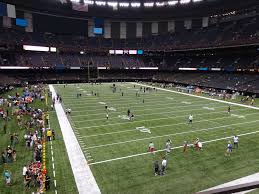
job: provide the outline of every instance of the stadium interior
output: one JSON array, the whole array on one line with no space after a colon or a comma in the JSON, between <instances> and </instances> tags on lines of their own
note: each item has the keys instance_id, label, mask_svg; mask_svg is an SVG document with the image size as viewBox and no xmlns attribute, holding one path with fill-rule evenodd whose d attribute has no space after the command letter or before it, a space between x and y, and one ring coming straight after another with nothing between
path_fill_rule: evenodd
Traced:
<instances>
[{"instance_id":1,"label":"stadium interior","mask_svg":"<svg viewBox=\"0 0 259 194\"><path fill-rule=\"evenodd\" d=\"M1 28L0 45L1 43L0 59L1 71L5 79L1 79L2 84L20 84L25 81L65 81L117 79L143 79L175 82L179 84L193 84L202 86L253 92L258 93L259 49L257 45L259 41L258 5L253 1L245 2L241 1L229 2L213 1L191 2L187 3L175 1L173 5L168 4L164 5L155 4L152 9L142 2L140 7L133 8L130 4L123 7L118 4L115 11L106 1L103 6L98 6L98 1L93 4L86 2L88 12L79 12L72 9L73 2L61 1L37 1L37 5L28 0L17 3L16 17L29 18L26 26L15 25L14 18L3 17ZM56 49L52 52L46 52L25 50L24 45L52 47ZM223 75L222 80L227 81L227 85L214 81L218 75ZM22 70L8 70L9 66L30 69ZM102 30L101 34L97 34L92 31L97 28ZM97 10L101 11L101 15L92 15ZM33 69L37 69L41 75L35 74ZM141 72L147 70L147 75ZM128 10L136 14L129 14ZM86 70L90 67L90 73ZM87 17L91 14L92 18Z\"/></svg>"},{"instance_id":2,"label":"stadium interior","mask_svg":"<svg viewBox=\"0 0 259 194\"><path fill-rule=\"evenodd\" d=\"M112 83L147 83L164 88L170 87L181 88L198 88L204 91L223 91L227 94L240 93L242 100L246 96L259 97L259 0L125 0L2 0L0 6L0 94L4 95L16 88L41 84L57 84L56 90L62 95L65 103L69 102L72 92L77 93L70 84L74 85L86 92L92 89L75 84L85 84ZM113 190L98 174L101 169L96 170L93 166L93 172L102 193L132 193L137 183L131 185L132 191L122 185ZM168 186L161 192L178 193L194 193L205 189L218 183L223 183L234 177L224 178L209 184L194 186L188 190L174 189ZM85 193L80 191L78 184L73 182L68 184L71 189L63 187L59 193ZM80 129L79 123L84 121L74 121L73 115L69 120L74 127ZM154 193L142 187L137 189L135 193ZM100 94L102 89L96 90L95 96ZM0 193L5 192L1 187L5 187L0 184ZM50 117L57 122L55 114ZM65 152L65 147L63 142L61 148ZM72 102L63 107L73 106ZM107 87L102 91L109 93ZM92 190L89 194L100 192ZM69 160L66 155L62 160ZM133 85L125 85L129 89ZM12 193L20 193L14 189ZM25 193L33 193L26 191L21 190Z\"/></svg>"}]
</instances>

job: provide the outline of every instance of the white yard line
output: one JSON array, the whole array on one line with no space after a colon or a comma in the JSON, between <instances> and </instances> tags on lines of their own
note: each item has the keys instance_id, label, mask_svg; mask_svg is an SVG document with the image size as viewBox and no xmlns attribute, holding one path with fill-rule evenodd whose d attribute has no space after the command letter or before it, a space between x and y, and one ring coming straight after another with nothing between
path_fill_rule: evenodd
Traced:
<instances>
[{"instance_id":1,"label":"white yard line","mask_svg":"<svg viewBox=\"0 0 259 194\"><path fill-rule=\"evenodd\" d=\"M99 188L94 177L88 164L83 153L71 126L65 113L60 103L56 103L55 108L57 116L63 137L69 159L72 169L77 187L79 194L99 194L101 193ZM56 97L56 93L54 88L53 85L49 85L50 90L52 93L52 97Z\"/></svg>"},{"instance_id":2,"label":"white yard line","mask_svg":"<svg viewBox=\"0 0 259 194\"><path fill-rule=\"evenodd\" d=\"M166 109L166 110L170 109L174 109L175 110L179 108L191 107L202 106L199 109L204 111L202 107L204 105L202 104L192 104L194 105L182 106L173 106L171 107L169 106L157 108L153 108L145 109L144 106L141 110L137 110L137 112L135 109L133 110L135 114L136 113L148 111L151 110L149 111L155 112L157 110L161 110ZM106 112L102 112L104 113L88 114L72 115L69 116L73 118L88 116L98 115L102 115ZM126 111L125 110L123 111L110 111L110 113L115 113L119 114L120 113L124 113L125 115ZM217 105L217 103L211 103L207 105L213 106ZM225 106L218 106L216 107L215 108L223 107L227 107ZM87 111L81 111L79 112L84 112L84 113ZM187 109L191 111L193 110L191 109ZM74 110L73 113L75 112ZM158 114L157 112L156 114ZM142 113L141 115L143 115Z\"/></svg>"},{"instance_id":3,"label":"white yard line","mask_svg":"<svg viewBox=\"0 0 259 194\"><path fill-rule=\"evenodd\" d=\"M202 96L198 96L193 94L184 93L176 91L166 89L157 87L144 84L136 83L130 83L133 84L142 86L155 88L162 91L166 91L169 92L183 95L188 96L194 97L197 98L209 100L217 102L221 102L222 103L234 105L247 108L252 109L259 110L259 107L257 107L246 105L241 104L232 102L230 102L222 100L210 98Z\"/></svg>"},{"instance_id":4,"label":"white yard line","mask_svg":"<svg viewBox=\"0 0 259 194\"><path fill-rule=\"evenodd\" d=\"M93 95L87 96L84 94L91 94L91 91L87 92L84 92L81 97L78 98L92 100L100 98L105 98L118 99L118 97L122 98L131 99L132 97L136 97L136 93L138 92L141 96L141 97L145 96L149 97L150 95L155 96L161 96L165 95L165 97L166 97L165 93L159 91L155 91L153 90L150 92L144 92L139 90L131 90L117 91L116 93L108 94L106 93L111 93L111 90L100 89L102 90L98 91L93 91L93 93L97 93L102 94L98 97ZM73 90L72 91L74 92L69 93L66 89L66 92L60 92L64 94L65 95L62 95L64 99L77 99L76 95L77 91ZM121 95L123 91L124 95L124 96ZM100 93L101 92L99 91L103 92L105 93ZM89 98L89 97L93 97L94 98ZM82 93L80 90L79 93L81 92ZM70 94L72 95L67 95Z\"/></svg>"},{"instance_id":5,"label":"white yard line","mask_svg":"<svg viewBox=\"0 0 259 194\"><path fill-rule=\"evenodd\" d=\"M145 99L147 102L161 102L161 99L162 99L169 102L171 101L172 102L179 100L180 102L190 99L187 97L182 97L184 98L177 96L179 97L174 96L173 100L171 99L165 98L169 96L163 96L163 94L162 94L156 97L161 97L160 101L158 99L154 100L154 97L151 92L150 96L134 97L127 98L118 96L111 98L107 98L105 97L92 99L84 98L74 98L70 100L65 100L68 98L64 98L64 100L68 106L74 106L76 107L82 105L87 105L85 106L93 105L97 104L99 102L103 102L112 103L121 102L122 100L127 100L127 102L129 102L129 104L133 104L137 101L142 101L140 100ZM77 103L80 102L80 105ZM131 101L133 103L130 103ZM131 99L129 100L126 99ZM122 103L118 103L120 104ZM71 103L72 102L74 103Z\"/></svg>"},{"instance_id":6,"label":"white yard line","mask_svg":"<svg viewBox=\"0 0 259 194\"><path fill-rule=\"evenodd\" d=\"M162 135L157 136L153 136L149 137L136 139L125 141L118 142L106 144L97 145L84 148L87 150L96 148L112 146L116 145L129 143L141 141L146 140L161 138L162 137L173 136L185 134L194 133L203 131L207 131L215 129L228 127L233 126L247 124L252 123L259 122L259 120L254 120L256 121L252 121L246 122L238 123L226 125L214 127L201 129L197 130L191 130L183 132L173 133Z\"/></svg>"},{"instance_id":7,"label":"white yard line","mask_svg":"<svg viewBox=\"0 0 259 194\"><path fill-rule=\"evenodd\" d=\"M95 128L108 126L112 126L126 124L130 124L141 123L149 121L163 120L173 118L171 119L182 117L186 117L187 119L188 115L184 116L175 116L163 118L157 118L151 119L139 120L131 122L131 121L126 122L112 123L108 123L104 125L97 125L85 127L74 127L77 129L86 129ZM225 111L217 111L219 112L215 112L205 113L206 114L214 114L223 112ZM253 114L259 114L259 113L255 112L257 113L250 113ZM199 115L203 115L201 114L196 114ZM225 116L224 118L226 118ZM242 112L242 109L241 110Z\"/></svg>"},{"instance_id":8,"label":"white yard line","mask_svg":"<svg viewBox=\"0 0 259 194\"><path fill-rule=\"evenodd\" d=\"M157 112L145 114L141 114L137 116L137 118L140 122L139 118L151 115L162 115L166 114L169 116L163 117L156 117L157 119L162 118L172 118L172 117L170 113L180 113L185 112L192 113L190 112L199 110L202 111L202 109L201 107L197 109L185 109L181 111L176 111L161 112ZM92 118L85 120L87 119L81 120L73 120L74 123L80 123L96 121L101 121L106 120L106 117L104 117L107 114L105 113L101 114L103 115L103 118L92 119ZM118 118L118 115L115 116L111 117L110 116L109 120L121 120L121 118ZM215 112L209 111L211 112L205 114L214 114L218 112ZM182 117L188 117L188 113L187 115L182 115ZM219 106L219 108L226 107L224 106ZM176 107L177 110L181 107L177 107ZM219 112L223 112L225 111L221 111ZM197 114L194 116L198 115L200 114ZM173 117L175 118L178 116ZM172 115L176 115L174 114L172 114ZM201 105L196 105L199 106Z\"/></svg>"},{"instance_id":9,"label":"white yard line","mask_svg":"<svg viewBox=\"0 0 259 194\"><path fill-rule=\"evenodd\" d=\"M138 106L122 106L118 107L118 106L109 105L108 107L113 107L117 109L115 110L121 110L119 111L124 113L129 109L134 110L134 112L139 111L154 110L165 109L165 105L167 109L173 108L176 107L171 105L179 104L179 101L178 103L174 103L154 105L148 105L141 103L136 103L140 105ZM105 109L104 105L103 107L97 107L93 109L87 109L87 107L84 108L84 110L73 109L72 112L73 113L91 113L87 115L98 115L99 113L90 114L92 113L90 112L96 112L97 110L100 111L105 110ZM207 105L217 105L217 103L211 103ZM186 104L185 107L188 107ZM159 107L160 108L155 108L155 107ZM196 104L194 105L199 105L197 104ZM188 106L193 106L191 105L190 105ZM122 110L124 110L124 111L120 111ZM147 108L150 107L152 108ZM200 105L202 105L201 103Z\"/></svg>"},{"instance_id":10,"label":"white yard line","mask_svg":"<svg viewBox=\"0 0 259 194\"><path fill-rule=\"evenodd\" d=\"M67 97L63 96L63 97L65 101L69 101L74 102L69 104L71 105L78 104L73 100L81 100L85 102L82 104L88 104L88 102L93 103L97 101L98 103L98 101L107 99L107 100L116 102L117 101L121 101L123 99L127 100L127 99L131 100L133 99L137 99L141 100L142 98L149 99L154 99L154 97L159 97L157 96L163 97L163 95L166 99L166 95L163 93L162 93L158 95L154 95L154 93L153 92L146 95L140 97L136 97L135 94L131 93L128 93L124 95L124 96L118 95L110 96L103 96L103 95L98 97L96 96L84 96L84 95L78 98L76 96L74 97ZM129 94L126 97L125 95ZM178 97L173 96L176 98ZM168 98L167 100L169 100ZM92 97L94 98L91 98Z\"/></svg>"},{"instance_id":11,"label":"white yard line","mask_svg":"<svg viewBox=\"0 0 259 194\"><path fill-rule=\"evenodd\" d=\"M104 133L94 134L92 135L80 136L86 138L98 136L101 136L113 134L129 132L135 132L140 130L138 129L131 129L127 130L120 130L112 132ZM164 127L175 126L185 124L187 124L187 122L181 122L183 123L178 123L163 125L154 126L148 127L150 126L144 126L150 129L154 129ZM210 122L214 121L216 124L215 120L221 119L225 119L227 117L216 117L218 118L210 119L206 119L195 121L195 123L206 122ZM205 113L201 114L196 114L196 116L199 115L206 115L209 113ZM223 113L224 111L220 111L216 113L221 113L221 112ZM177 116L179 117L174 117L176 118L183 117L181 116ZM259 114L259 113L252 113L255 114ZM221 124L219 123L217 122L217 124Z\"/></svg>"},{"instance_id":12,"label":"white yard line","mask_svg":"<svg viewBox=\"0 0 259 194\"><path fill-rule=\"evenodd\" d=\"M168 106L178 104L186 104L181 101L183 100L178 101L174 101L169 103L161 103L161 99L160 101L149 101L148 103L146 100L144 104L142 101L132 103L124 102L123 102L119 104L110 103L106 101L106 104L99 104L98 102L90 106L91 105L81 105L81 103L79 102L76 104L79 106L72 105L73 109L77 110L90 108L99 109L104 109L104 106L106 105L114 107L118 107L119 109L128 108L135 108L142 107L140 108L147 107L151 107L164 106ZM192 101L192 103L200 102L200 100L194 100L196 101ZM64 103L66 107L69 107L71 105L67 105L66 102ZM202 104L204 105L204 101ZM216 104L215 102L214 104ZM126 105L128 106L125 106Z\"/></svg>"},{"instance_id":13,"label":"white yard line","mask_svg":"<svg viewBox=\"0 0 259 194\"><path fill-rule=\"evenodd\" d=\"M115 158L114 159L110 159L101 161L94 162L88 165L94 165L99 164L106 163L119 160L130 158L146 155L151 154L150 152L143 152L145 153L141 153L127 156ZM233 136L229 136L227 137L219 138L211 140L205 141L204 140L203 144L212 143L210 142L215 142L228 139L233 138ZM244 136L255 134L259 133L259 131L253 131L255 132L251 132L242 134L237 134L239 137ZM177 146L179 147L174 147L173 150L183 148L183 146ZM166 150L164 149L155 151L156 152L162 152Z\"/></svg>"}]
</instances>

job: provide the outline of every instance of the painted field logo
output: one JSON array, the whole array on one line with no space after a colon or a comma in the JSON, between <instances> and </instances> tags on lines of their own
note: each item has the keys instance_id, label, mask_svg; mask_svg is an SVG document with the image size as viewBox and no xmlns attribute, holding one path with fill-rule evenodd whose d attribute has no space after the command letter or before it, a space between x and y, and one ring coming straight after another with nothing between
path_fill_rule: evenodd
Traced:
<instances>
[{"instance_id":1,"label":"painted field logo","mask_svg":"<svg viewBox=\"0 0 259 194\"><path fill-rule=\"evenodd\" d=\"M138 131L145 133L150 133L151 135L151 133L150 129L149 129L144 126L140 126L142 127L136 127L136 130L140 130Z\"/></svg>"},{"instance_id":2,"label":"painted field logo","mask_svg":"<svg viewBox=\"0 0 259 194\"><path fill-rule=\"evenodd\" d=\"M182 101L181 103L186 104L191 104L191 102Z\"/></svg>"},{"instance_id":3,"label":"painted field logo","mask_svg":"<svg viewBox=\"0 0 259 194\"><path fill-rule=\"evenodd\" d=\"M118 115L118 118L120 118L124 120L129 120L129 117L126 115Z\"/></svg>"},{"instance_id":4,"label":"painted field logo","mask_svg":"<svg viewBox=\"0 0 259 194\"><path fill-rule=\"evenodd\" d=\"M117 110L113 107L108 107L108 110L112 111L116 111Z\"/></svg>"},{"instance_id":5,"label":"painted field logo","mask_svg":"<svg viewBox=\"0 0 259 194\"><path fill-rule=\"evenodd\" d=\"M234 114L231 114L232 117L243 118L244 120L245 117L246 116Z\"/></svg>"},{"instance_id":6,"label":"painted field logo","mask_svg":"<svg viewBox=\"0 0 259 194\"><path fill-rule=\"evenodd\" d=\"M214 111L216 109L208 107L203 107L203 109L209 110L213 110Z\"/></svg>"},{"instance_id":7,"label":"painted field logo","mask_svg":"<svg viewBox=\"0 0 259 194\"><path fill-rule=\"evenodd\" d=\"M173 100L175 99L171 97L166 97L166 99Z\"/></svg>"}]
</instances>

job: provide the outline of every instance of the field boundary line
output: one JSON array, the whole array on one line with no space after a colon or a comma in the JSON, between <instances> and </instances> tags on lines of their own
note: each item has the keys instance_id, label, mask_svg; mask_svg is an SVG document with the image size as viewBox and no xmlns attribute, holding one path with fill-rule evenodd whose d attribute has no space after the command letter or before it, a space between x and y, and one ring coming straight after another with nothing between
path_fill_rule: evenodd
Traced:
<instances>
[{"instance_id":1,"label":"field boundary line","mask_svg":"<svg viewBox=\"0 0 259 194\"><path fill-rule=\"evenodd\" d=\"M87 162L84 154L82 150L74 133L70 123L65 113L61 104L57 102L56 104L55 102L55 107L56 113L60 127L63 137L66 149L69 159L76 184L79 194L101 194L100 190L92 173L88 163ZM52 98L56 98L57 95L53 86L54 85L49 85L49 88L52 94Z\"/></svg>"},{"instance_id":2,"label":"field boundary line","mask_svg":"<svg viewBox=\"0 0 259 194\"><path fill-rule=\"evenodd\" d=\"M52 161L51 159L52 163L52 166L54 181L55 194L56 194L58 193L57 188L56 174L55 167L55 160L54 155L53 142L52 144L53 139L52 138L50 142L51 146L50 145L51 149L51 155ZM50 120L49 118L48 121L48 128L51 129Z\"/></svg>"},{"instance_id":3,"label":"field boundary line","mask_svg":"<svg viewBox=\"0 0 259 194\"><path fill-rule=\"evenodd\" d=\"M238 103L225 101L217 99L210 98L202 96L198 96L193 94L184 93L176 91L166 89L157 87L144 84L136 83L134 83L134 84L147 87L151 87L155 88L159 90L165 91L173 93L180 94L193 97L198 98L214 101L223 103L228 104L239 106L252 109L259 110L259 107L255 107L253 106L240 104ZM129 83L133 84L132 82Z\"/></svg>"},{"instance_id":4,"label":"field boundary line","mask_svg":"<svg viewBox=\"0 0 259 194\"><path fill-rule=\"evenodd\" d=\"M145 153L141 153L127 156L115 158L101 161L94 162L88 165L94 165L99 164L106 163L119 160L130 158L146 155L151 154L150 152L143 152ZM213 142L215 142L228 139L235 137L233 136L227 136L229 137L224 137L211 140L204 141L201 143L206 144ZM259 130L257 131L241 134L237 134L239 137L244 136L255 134L259 133ZM184 147L182 146L178 146L171 149L174 150L179 149ZM166 151L164 150L166 149L162 149L160 150L154 151L155 153L160 152ZM194 144L189 144L189 146L191 146Z\"/></svg>"}]
</instances>

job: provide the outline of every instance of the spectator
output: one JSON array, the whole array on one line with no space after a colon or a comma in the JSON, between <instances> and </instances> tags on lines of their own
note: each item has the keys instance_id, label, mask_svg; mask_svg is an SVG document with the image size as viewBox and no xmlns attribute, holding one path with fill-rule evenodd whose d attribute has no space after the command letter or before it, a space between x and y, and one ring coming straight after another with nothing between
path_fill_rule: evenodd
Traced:
<instances>
[{"instance_id":1,"label":"spectator","mask_svg":"<svg viewBox=\"0 0 259 194\"><path fill-rule=\"evenodd\" d=\"M12 146L8 146L6 150L7 156L7 163L11 163L13 160L12 155L13 151L11 147Z\"/></svg>"},{"instance_id":2,"label":"spectator","mask_svg":"<svg viewBox=\"0 0 259 194\"><path fill-rule=\"evenodd\" d=\"M236 134L233 139L234 143L234 148L238 149L239 138Z\"/></svg>"},{"instance_id":3,"label":"spectator","mask_svg":"<svg viewBox=\"0 0 259 194\"><path fill-rule=\"evenodd\" d=\"M12 156L13 162L16 162L16 150L13 150Z\"/></svg>"},{"instance_id":4,"label":"spectator","mask_svg":"<svg viewBox=\"0 0 259 194\"><path fill-rule=\"evenodd\" d=\"M3 164L6 164L7 162L7 160L5 152L2 152L1 159Z\"/></svg>"},{"instance_id":5,"label":"spectator","mask_svg":"<svg viewBox=\"0 0 259 194\"><path fill-rule=\"evenodd\" d=\"M25 179L24 184L25 182L25 186L26 190L28 188L30 188L30 183L32 178L30 177L32 176L30 176L28 171L26 171L25 175Z\"/></svg>"},{"instance_id":6,"label":"spectator","mask_svg":"<svg viewBox=\"0 0 259 194\"><path fill-rule=\"evenodd\" d=\"M45 189L48 190L50 189L50 177L47 175L46 174L45 181Z\"/></svg>"},{"instance_id":7,"label":"spectator","mask_svg":"<svg viewBox=\"0 0 259 194\"><path fill-rule=\"evenodd\" d=\"M3 174L4 180L5 178L5 183L7 186L11 186L11 173L7 170L5 170Z\"/></svg>"},{"instance_id":8,"label":"spectator","mask_svg":"<svg viewBox=\"0 0 259 194\"><path fill-rule=\"evenodd\" d=\"M14 134L11 134L10 137L10 144L13 148L14 138Z\"/></svg>"},{"instance_id":9,"label":"spectator","mask_svg":"<svg viewBox=\"0 0 259 194\"><path fill-rule=\"evenodd\" d=\"M19 141L18 136L15 132L13 135L13 148L15 148L16 144L18 144Z\"/></svg>"},{"instance_id":10,"label":"spectator","mask_svg":"<svg viewBox=\"0 0 259 194\"><path fill-rule=\"evenodd\" d=\"M7 122L4 122L4 124L3 129L5 135L7 132Z\"/></svg>"},{"instance_id":11,"label":"spectator","mask_svg":"<svg viewBox=\"0 0 259 194\"><path fill-rule=\"evenodd\" d=\"M52 130L52 137L54 141L55 139L55 132L53 128Z\"/></svg>"},{"instance_id":12,"label":"spectator","mask_svg":"<svg viewBox=\"0 0 259 194\"><path fill-rule=\"evenodd\" d=\"M51 129L48 129L47 132L47 140L50 141L51 141L52 133Z\"/></svg>"},{"instance_id":13,"label":"spectator","mask_svg":"<svg viewBox=\"0 0 259 194\"><path fill-rule=\"evenodd\" d=\"M45 116L46 120L46 125L49 125L49 114L46 114L46 118Z\"/></svg>"},{"instance_id":14,"label":"spectator","mask_svg":"<svg viewBox=\"0 0 259 194\"><path fill-rule=\"evenodd\" d=\"M165 157L164 157L162 161L161 170L161 175L164 175L165 173L165 172L167 165L167 161Z\"/></svg>"},{"instance_id":15,"label":"spectator","mask_svg":"<svg viewBox=\"0 0 259 194\"><path fill-rule=\"evenodd\" d=\"M158 161L155 161L154 166L154 172L155 176L159 175L159 166Z\"/></svg>"},{"instance_id":16,"label":"spectator","mask_svg":"<svg viewBox=\"0 0 259 194\"><path fill-rule=\"evenodd\" d=\"M29 134L25 134L24 137L26 144L26 148L29 149L30 148L31 140L31 136Z\"/></svg>"},{"instance_id":17,"label":"spectator","mask_svg":"<svg viewBox=\"0 0 259 194\"><path fill-rule=\"evenodd\" d=\"M24 178L24 181L26 181L26 174L28 170L27 166L25 165L24 165L22 174Z\"/></svg>"},{"instance_id":18,"label":"spectator","mask_svg":"<svg viewBox=\"0 0 259 194\"><path fill-rule=\"evenodd\" d=\"M66 114L71 114L71 109L70 108L66 108Z\"/></svg>"}]
</instances>

